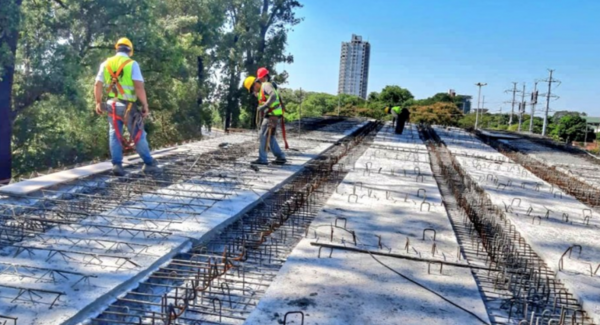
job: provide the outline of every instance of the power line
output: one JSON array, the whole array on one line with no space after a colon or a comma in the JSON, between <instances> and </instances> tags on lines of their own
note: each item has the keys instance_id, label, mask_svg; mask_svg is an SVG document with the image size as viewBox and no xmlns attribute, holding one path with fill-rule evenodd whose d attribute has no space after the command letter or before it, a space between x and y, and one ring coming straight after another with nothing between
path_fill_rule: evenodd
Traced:
<instances>
[{"instance_id":1,"label":"power line","mask_svg":"<svg viewBox=\"0 0 600 325\"><path fill-rule=\"evenodd\" d=\"M512 125L513 119L514 109L516 101L517 86L517 82L513 82L513 89L511 90L506 90L505 93L509 93L512 92L512 101L506 103L510 103L511 105L511 110L509 120L509 126Z\"/></svg>"},{"instance_id":2,"label":"power line","mask_svg":"<svg viewBox=\"0 0 600 325\"><path fill-rule=\"evenodd\" d=\"M518 132L520 132L522 127L522 121L523 115L525 111L526 104L525 99L525 95L526 83L523 83L523 89L521 92L521 101L519 104L519 115Z\"/></svg>"},{"instance_id":3,"label":"power line","mask_svg":"<svg viewBox=\"0 0 600 325\"><path fill-rule=\"evenodd\" d=\"M537 87L538 81L534 81L534 89L532 93L531 94L531 112L529 130L530 133L533 133L533 124L535 112L535 107L537 103L538 99L538 92Z\"/></svg>"},{"instance_id":4,"label":"power line","mask_svg":"<svg viewBox=\"0 0 600 325\"><path fill-rule=\"evenodd\" d=\"M548 83L548 92L544 95L546 95L546 107L544 117L542 133L542 136L545 136L547 131L548 119L548 115L550 103L550 99L553 98L557 98L559 97L551 94L552 88L552 84L557 82L560 86L560 81L555 79L553 79L553 72L556 71L552 69L548 69L549 71L549 78L542 81Z\"/></svg>"},{"instance_id":5,"label":"power line","mask_svg":"<svg viewBox=\"0 0 600 325\"><path fill-rule=\"evenodd\" d=\"M476 130L478 126L479 116L479 112L481 109L481 105L480 107L481 101L480 102L481 96L481 89L482 87L487 85L487 83L478 82L477 84L474 84L479 87L478 96L478 108L476 112L476 119L475 124L475 128Z\"/></svg>"}]
</instances>

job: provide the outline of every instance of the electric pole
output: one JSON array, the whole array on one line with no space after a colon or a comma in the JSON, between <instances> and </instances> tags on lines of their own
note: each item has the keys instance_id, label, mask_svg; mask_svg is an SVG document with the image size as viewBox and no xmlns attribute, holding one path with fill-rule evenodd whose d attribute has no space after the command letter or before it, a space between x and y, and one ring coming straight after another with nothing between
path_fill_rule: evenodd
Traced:
<instances>
[{"instance_id":1,"label":"electric pole","mask_svg":"<svg viewBox=\"0 0 600 325\"><path fill-rule=\"evenodd\" d=\"M544 95L546 95L546 105L544 117L543 127L542 132L542 136L545 136L547 131L548 121L548 117L550 101L550 98L555 97L556 99L556 96L552 96L551 92L552 90L552 84L555 83L559 83L560 85L560 81L553 79L553 74L554 70L552 69L548 69L549 71L549 78L543 81L548 83L548 92Z\"/></svg>"},{"instance_id":2,"label":"electric pole","mask_svg":"<svg viewBox=\"0 0 600 325\"><path fill-rule=\"evenodd\" d=\"M302 107L304 98L304 94L303 93L302 88L300 88L300 96L301 102L299 108L299 121L298 119L299 124L298 131L300 136L302 128Z\"/></svg>"},{"instance_id":3,"label":"electric pole","mask_svg":"<svg viewBox=\"0 0 600 325\"><path fill-rule=\"evenodd\" d=\"M487 85L487 83L483 83L479 82L480 83L474 84L479 87L478 96L478 108L476 112L476 116L475 127L476 130L478 128L479 112L481 109L481 89L482 87Z\"/></svg>"},{"instance_id":4,"label":"electric pole","mask_svg":"<svg viewBox=\"0 0 600 325\"><path fill-rule=\"evenodd\" d=\"M511 105L511 111L508 124L509 126L512 125L513 121L514 108L515 106L516 100L517 86L517 82L513 82L512 98ZM508 90L505 92L509 92L511 90Z\"/></svg>"},{"instance_id":5,"label":"electric pole","mask_svg":"<svg viewBox=\"0 0 600 325\"><path fill-rule=\"evenodd\" d=\"M483 109L485 109L485 96L486 95L482 96L481 107L482 113L483 115Z\"/></svg>"},{"instance_id":6,"label":"electric pole","mask_svg":"<svg viewBox=\"0 0 600 325\"><path fill-rule=\"evenodd\" d=\"M518 132L521 132L522 126L522 120L526 105L525 100L525 95L526 83L523 83L523 87L522 94L521 102L519 104L519 117Z\"/></svg>"},{"instance_id":7,"label":"electric pole","mask_svg":"<svg viewBox=\"0 0 600 325\"><path fill-rule=\"evenodd\" d=\"M538 92L537 87L538 81L534 81L534 89L532 93L531 94L531 112L529 130L530 133L533 133L533 128L535 111L535 107L537 103L538 97Z\"/></svg>"}]
</instances>

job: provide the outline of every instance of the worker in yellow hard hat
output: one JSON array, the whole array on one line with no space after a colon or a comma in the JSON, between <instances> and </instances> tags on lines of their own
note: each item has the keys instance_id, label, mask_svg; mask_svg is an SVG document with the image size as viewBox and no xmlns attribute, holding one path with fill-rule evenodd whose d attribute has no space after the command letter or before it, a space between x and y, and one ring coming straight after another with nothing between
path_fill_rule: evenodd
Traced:
<instances>
[{"instance_id":1,"label":"worker in yellow hard hat","mask_svg":"<svg viewBox=\"0 0 600 325\"><path fill-rule=\"evenodd\" d=\"M149 115L149 109L144 84L144 80L138 63L131 59L134 49L132 42L127 38L121 38L115 44L116 54L101 64L97 75L94 90L96 105L95 112L99 114L108 113L109 131L109 145L112 158L113 172L116 176L124 176L125 172L122 165L123 155L123 148L134 147L144 163L142 170L147 173L159 171L157 163L151 155L144 128L143 119ZM130 134L130 139L124 139L123 134L123 127L125 123ZM104 104L103 97L104 89L108 94L108 100ZM141 103L141 111L136 103L139 99Z\"/></svg>"},{"instance_id":2,"label":"worker in yellow hard hat","mask_svg":"<svg viewBox=\"0 0 600 325\"><path fill-rule=\"evenodd\" d=\"M283 127L283 109L280 98L279 93L271 83L267 82L262 82L253 76L248 76L244 81L244 87L258 98L259 105L257 109L257 113L262 119L260 133L259 158L251 163L256 164L267 165L267 151L268 147L276 158L273 162L275 164L285 164L287 161L284 154L277 143L276 136L277 122L280 121ZM284 139L285 141L285 132L282 128Z\"/></svg>"},{"instance_id":3,"label":"worker in yellow hard hat","mask_svg":"<svg viewBox=\"0 0 600 325\"><path fill-rule=\"evenodd\" d=\"M405 123L410 121L410 111L405 107L396 106L392 107L385 107L385 114L392 114L393 116L392 126L395 128L395 134L402 134L404 129Z\"/></svg>"}]
</instances>

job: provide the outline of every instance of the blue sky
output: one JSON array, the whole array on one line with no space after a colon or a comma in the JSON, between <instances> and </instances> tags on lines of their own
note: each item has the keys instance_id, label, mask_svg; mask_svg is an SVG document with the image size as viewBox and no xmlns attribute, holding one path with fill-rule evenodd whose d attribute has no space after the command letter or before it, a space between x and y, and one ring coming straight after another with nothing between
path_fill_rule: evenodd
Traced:
<instances>
[{"instance_id":1,"label":"blue sky","mask_svg":"<svg viewBox=\"0 0 600 325\"><path fill-rule=\"evenodd\" d=\"M600 88L600 0L553 1L549 0L370 0L300 0L305 5L298 13L306 19L289 34L288 49L294 56L296 62L280 66L290 73L288 87L331 93L337 93L340 48L342 41L348 41L353 33L360 35L372 44L369 83L369 91L380 91L385 85L399 85L410 90L419 99L453 88L460 94L473 95L476 103L477 88L474 84L481 81L489 83L482 92L486 100L486 107L493 111L503 107L505 112L511 108L506 102L512 97L503 91L512 87L512 81L519 82L519 90L526 81L528 92L533 86L534 80L548 78L548 68L555 69L555 77L563 82L554 92L561 97L551 103L551 109L583 111L594 116L600 116L600 103L596 98ZM547 84L539 83L540 93L546 92Z\"/></svg>"}]
</instances>

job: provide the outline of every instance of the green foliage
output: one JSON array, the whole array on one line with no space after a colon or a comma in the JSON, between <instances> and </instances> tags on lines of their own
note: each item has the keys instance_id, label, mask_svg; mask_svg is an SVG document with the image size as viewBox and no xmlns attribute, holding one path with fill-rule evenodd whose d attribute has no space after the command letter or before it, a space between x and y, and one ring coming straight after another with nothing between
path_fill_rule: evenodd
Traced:
<instances>
[{"instance_id":1,"label":"green foliage","mask_svg":"<svg viewBox=\"0 0 600 325\"><path fill-rule=\"evenodd\" d=\"M563 116L554 130L553 130L552 134L558 137L566 142L577 141L582 141L586 140L586 128L587 126L586 121L582 116L572 114L563 115ZM595 134L592 130L588 130L587 135L587 141L591 141L595 139Z\"/></svg>"},{"instance_id":2,"label":"green foliage","mask_svg":"<svg viewBox=\"0 0 600 325\"><path fill-rule=\"evenodd\" d=\"M248 74L254 74L258 66L267 66L277 82L285 82L288 73L274 71L273 67L280 62L292 63L294 58L286 51L288 29L302 21L295 14L301 3L294 0L174 0L170 1L152 0L98 0L58 1L14 0L0 8L0 30L7 31L18 28L20 34L16 57L8 54L5 42L0 42L0 71L14 59L16 66L11 115L14 127L12 139L14 160L13 169L16 175L62 165L67 165L108 156L107 118L93 115L94 101L92 91L95 75L101 62L114 54L114 41L123 36L130 38L134 44L134 59L139 62L145 81L152 118L145 122L150 144L154 148L201 137L202 127L221 126L227 121L234 126L250 127L253 116L252 98L240 90L241 79ZM311 114L330 112L332 106L315 100ZM243 104L249 111L241 110Z\"/></svg>"},{"instance_id":3,"label":"green foliage","mask_svg":"<svg viewBox=\"0 0 600 325\"><path fill-rule=\"evenodd\" d=\"M414 97L410 91L404 88L397 86L387 86L380 92L378 97L378 101L382 103L385 106L391 106L389 107L397 106L401 106L407 101L414 98Z\"/></svg>"},{"instance_id":4,"label":"green foliage","mask_svg":"<svg viewBox=\"0 0 600 325\"><path fill-rule=\"evenodd\" d=\"M0 76L4 75L5 71L5 67L12 66L14 62L14 57L10 48L5 39L11 36L18 31L21 18L19 6L21 1L11 0L7 1L3 1L0 7L0 40L2 40L0 43Z\"/></svg>"},{"instance_id":5,"label":"green foliage","mask_svg":"<svg viewBox=\"0 0 600 325\"><path fill-rule=\"evenodd\" d=\"M410 107L411 117L411 122L428 124L447 125L457 125L457 123L462 114L456 105L451 102L439 102L429 105L415 105Z\"/></svg>"},{"instance_id":6,"label":"green foliage","mask_svg":"<svg viewBox=\"0 0 600 325\"><path fill-rule=\"evenodd\" d=\"M551 119L555 124L559 124L561 119L566 116L580 116L580 113L578 112L572 111L568 111L564 110L566 111L559 111L555 112Z\"/></svg>"}]
</instances>

